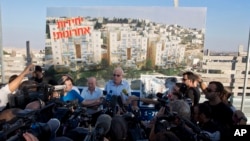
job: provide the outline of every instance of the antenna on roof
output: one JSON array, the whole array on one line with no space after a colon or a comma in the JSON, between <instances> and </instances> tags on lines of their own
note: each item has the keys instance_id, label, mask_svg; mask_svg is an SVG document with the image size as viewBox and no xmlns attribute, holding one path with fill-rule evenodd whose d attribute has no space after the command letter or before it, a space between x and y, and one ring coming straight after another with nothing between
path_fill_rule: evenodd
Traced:
<instances>
[{"instance_id":1,"label":"antenna on roof","mask_svg":"<svg viewBox=\"0 0 250 141\"><path fill-rule=\"evenodd\" d=\"M179 0L174 0L174 7L178 7L179 3Z\"/></svg>"}]
</instances>

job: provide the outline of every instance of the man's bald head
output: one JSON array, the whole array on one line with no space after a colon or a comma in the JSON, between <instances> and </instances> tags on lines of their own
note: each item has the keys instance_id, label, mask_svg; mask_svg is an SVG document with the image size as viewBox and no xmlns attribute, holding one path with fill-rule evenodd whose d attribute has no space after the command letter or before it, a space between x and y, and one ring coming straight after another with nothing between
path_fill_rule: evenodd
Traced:
<instances>
[{"instance_id":1,"label":"man's bald head","mask_svg":"<svg viewBox=\"0 0 250 141\"><path fill-rule=\"evenodd\" d=\"M94 77L89 77L88 80L87 84L88 82L88 90L90 91L94 91L96 86L96 78Z\"/></svg>"}]
</instances>

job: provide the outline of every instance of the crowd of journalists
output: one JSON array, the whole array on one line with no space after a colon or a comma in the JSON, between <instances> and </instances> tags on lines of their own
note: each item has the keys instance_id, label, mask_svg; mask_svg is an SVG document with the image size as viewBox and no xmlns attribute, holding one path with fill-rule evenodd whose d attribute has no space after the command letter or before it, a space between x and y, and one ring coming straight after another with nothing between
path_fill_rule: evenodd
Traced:
<instances>
[{"instance_id":1,"label":"crowd of journalists","mask_svg":"<svg viewBox=\"0 0 250 141\"><path fill-rule=\"evenodd\" d=\"M0 94L0 140L17 141L21 140L28 141L51 141L55 140L84 141L137 141L141 140L156 141L221 141L228 140L232 137L234 126L247 125L247 119L244 113L240 110L236 109L229 100L233 93L224 87L222 83L215 80L208 83L204 83L201 77L194 72L189 71L182 73L182 82L178 82L175 78L166 79L166 85L167 91L163 93L158 92L148 97L143 97L133 94L129 84L124 77L124 73L122 67L117 67L113 70L111 78L105 85L104 90L100 89L97 85L95 76L89 76L87 79L87 86L80 91L74 84L73 78L67 74L62 75L59 80L50 79L46 77L41 67L30 64L19 74L14 75L9 78L9 83L1 85ZM139 103L154 105L153 110L158 112L148 120L143 120L142 108ZM206 99L204 102L200 102L200 98L203 93ZM23 80L27 75L33 75L27 80Z\"/></svg>"}]
</instances>

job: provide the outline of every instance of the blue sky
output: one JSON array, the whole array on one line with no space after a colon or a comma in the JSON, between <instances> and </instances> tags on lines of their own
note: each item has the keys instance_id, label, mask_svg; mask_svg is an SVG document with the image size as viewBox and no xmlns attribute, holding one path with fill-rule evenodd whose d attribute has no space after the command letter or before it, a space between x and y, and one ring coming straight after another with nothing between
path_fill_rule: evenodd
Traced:
<instances>
[{"instance_id":1,"label":"blue sky","mask_svg":"<svg viewBox=\"0 0 250 141\"><path fill-rule=\"evenodd\" d=\"M133 6L137 7L152 6L158 6L173 7L173 0L0 0L1 8L2 32L3 47L25 48L26 44L26 41L30 40L30 47L32 48L43 49L45 42L45 20L47 13L47 7L69 7L102 6ZM244 45L245 50L247 50L250 24L250 2L247 0L179 0L179 7L193 7L200 8L198 7L206 8L206 22L205 29L206 27L205 40L205 49L208 49L216 51L237 51L240 44Z\"/></svg>"}]
</instances>

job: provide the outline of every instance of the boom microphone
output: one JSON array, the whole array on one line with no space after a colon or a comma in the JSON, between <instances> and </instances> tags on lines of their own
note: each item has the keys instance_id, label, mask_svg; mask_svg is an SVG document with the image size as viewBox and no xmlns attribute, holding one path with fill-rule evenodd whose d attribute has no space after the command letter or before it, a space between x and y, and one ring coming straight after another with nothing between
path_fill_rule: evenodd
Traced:
<instances>
[{"instance_id":1,"label":"boom microphone","mask_svg":"<svg viewBox=\"0 0 250 141\"><path fill-rule=\"evenodd\" d=\"M110 116L107 114L104 114L100 115L97 119L97 123L96 121L95 127L96 135L99 136L105 136L108 132L110 130L111 122L112 119L111 116Z\"/></svg>"},{"instance_id":2,"label":"boom microphone","mask_svg":"<svg viewBox=\"0 0 250 141\"><path fill-rule=\"evenodd\" d=\"M47 123L50 129L51 133L51 138L52 140L55 139L58 128L59 130L60 125L60 121L58 119L54 118L50 119Z\"/></svg>"},{"instance_id":3,"label":"boom microphone","mask_svg":"<svg viewBox=\"0 0 250 141\"><path fill-rule=\"evenodd\" d=\"M58 119L54 118L52 118L46 123L35 123L31 125L30 129L27 130L27 132L29 132L34 135L34 136L38 138L38 140L54 140L56 136L56 133L58 129L60 126L60 121ZM15 134L17 135L12 136L8 139L5 141L23 141L24 139L22 135L23 132L20 132L20 134ZM25 127L25 125L21 125L21 127Z\"/></svg>"}]
</instances>

